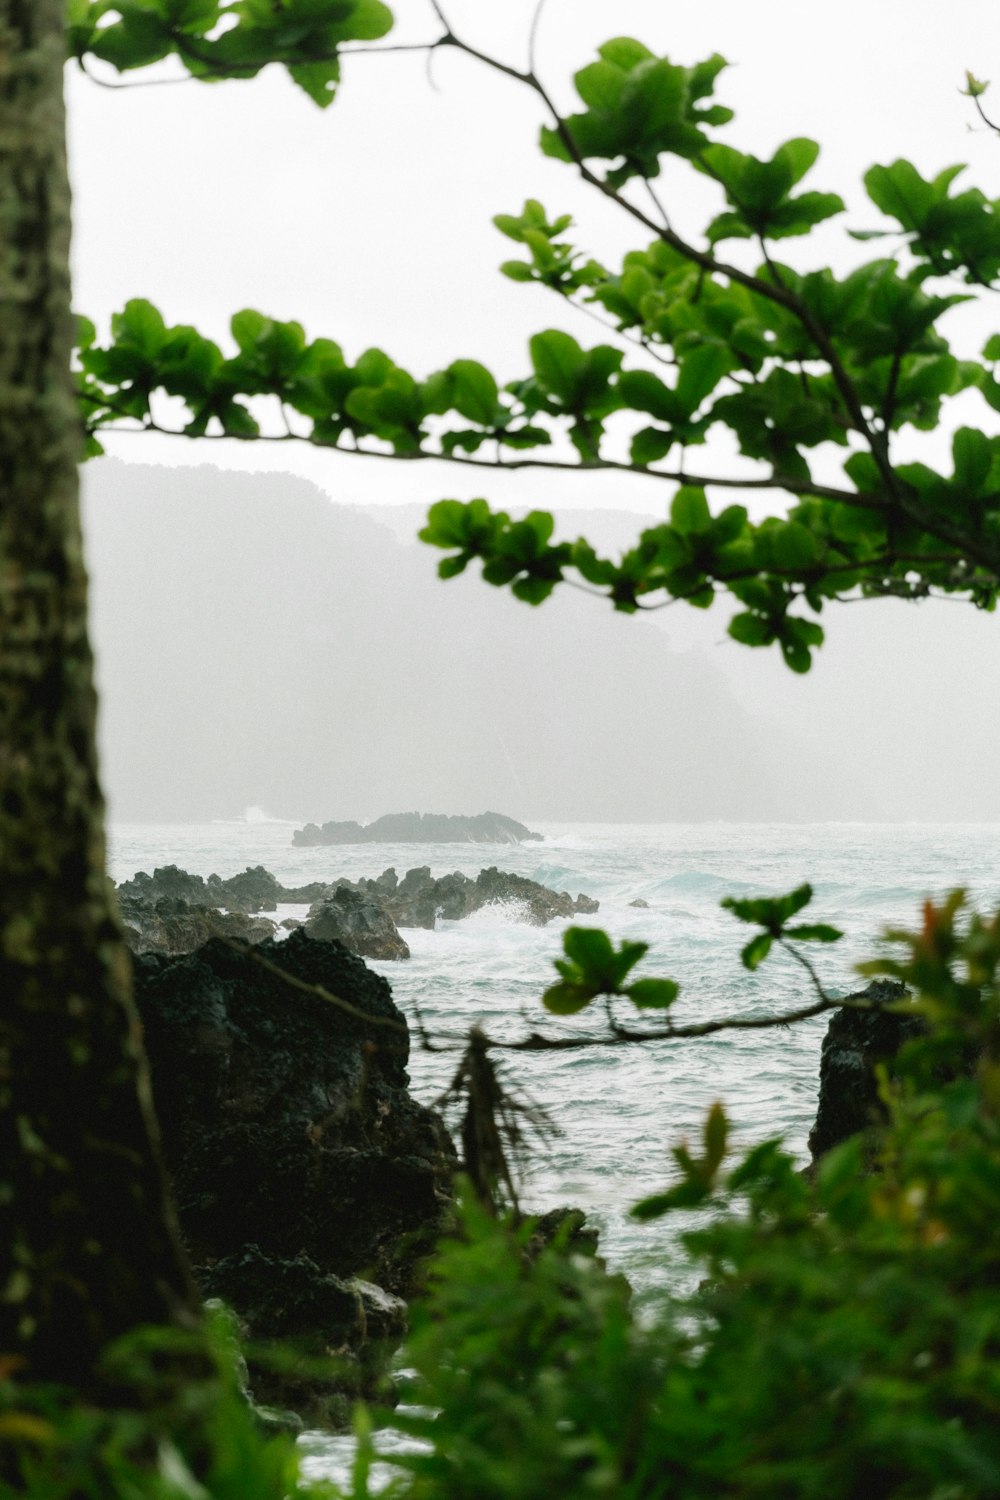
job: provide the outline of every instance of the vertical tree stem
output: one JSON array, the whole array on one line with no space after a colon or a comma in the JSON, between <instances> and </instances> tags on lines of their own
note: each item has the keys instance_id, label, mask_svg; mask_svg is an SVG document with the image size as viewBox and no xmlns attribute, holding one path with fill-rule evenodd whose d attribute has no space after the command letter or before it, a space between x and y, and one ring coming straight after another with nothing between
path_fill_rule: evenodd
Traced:
<instances>
[{"instance_id":1,"label":"vertical tree stem","mask_svg":"<svg viewBox=\"0 0 1000 1500\"><path fill-rule=\"evenodd\" d=\"M141 1324L194 1320L196 1305L167 1201L138 1026L130 995L130 971L104 869L103 804L97 776L92 660L86 631L86 589L78 511L77 473L80 439L70 368L72 325L69 295L70 195L66 172L62 77L65 52L65 0L0 0L0 1353L21 1355L27 1375L85 1386L107 1341Z\"/></svg>"}]
</instances>

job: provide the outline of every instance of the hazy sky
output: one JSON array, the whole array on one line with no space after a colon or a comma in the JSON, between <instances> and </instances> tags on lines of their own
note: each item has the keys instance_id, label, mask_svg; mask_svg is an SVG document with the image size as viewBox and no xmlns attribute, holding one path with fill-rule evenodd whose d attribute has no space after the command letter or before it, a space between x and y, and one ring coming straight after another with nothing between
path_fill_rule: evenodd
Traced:
<instances>
[{"instance_id":1,"label":"hazy sky","mask_svg":"<svg viewBox=\"0 0 1000 1500\"><path fill-rule=\"evenodd\" d=\"M436 54L430 75L423 56L355 57L333 108L321 113L274 67L253 82L104 90L70 73L71 145L76 197L76 305L101 323L131 295L149 296L171 321L193 321L226 346L229 315L245 305L304 322L309 334L337 338L350 359L376 343L421 375L461 355L482 358L505 380L525 372L527 337L541 326L567 326L586 345L603 337L587 320L541 289L513 284L495 270L514 249L490 224L492 213L518 211L526 195L577 217L579 245L611 263L636 242L626 221L535 148L541 107L529 92L452 52ZM966 68L995 81L995 111L1000 114L1000 75L995 2L964 0L947 8L927 0L852 0L821 9L795 0L674 5L657 0L547 0L539 33L538 68L564 110L574 107L570 77L610 35L631 34L686 64L720 50L733 64L719 79L718 97L738 111L724 138L762 155L793 135L813 135L824 149L808 185L841 192L851 212L825 228L808 252L842 267L879 251L847 240L844 229L878 223L859 182L868 165L906 155L925 173L967 161L967 180L1000 194L1000 139L976 126L971 103L960 94ZM856 755L899 761L914 807L891 815L920 816L920 783L946 784L941 761L956 760L962 817L977 816L977 786L992 787L993 746L1000 731L1000 664L995 621L950 603L919 614L890 603L828 613L832 637L808 683L793 679L773 653L748 652L725 641L725 617L673 608L662 618L674 645L706 644L744 701L777 734L792 724L826 746L850 740ZM474 475L431 464L413 467L284 445L203 444L133 435L108 441L114 455L135 462L286 470L309 477L337 502L424 505L443 495L486 495L509 506L658 512L670 491L651 479L624 476ZM475 44L523 65L533 0L451 0L452 24ZM712 186L675 162L660 189L679 228L696 236L717 205ZM975 352L999 322L991 304L950 314L960 352ZM399 0L397 41L430 40L440 29L426 0ZM969 392L959 415L995 430L996 418ZM905 439L941 457L947 436ZM789 260L807 252L795 242L784 242ZM933 814L950 816L947 794Z\"/></svg>"}]
</instances>

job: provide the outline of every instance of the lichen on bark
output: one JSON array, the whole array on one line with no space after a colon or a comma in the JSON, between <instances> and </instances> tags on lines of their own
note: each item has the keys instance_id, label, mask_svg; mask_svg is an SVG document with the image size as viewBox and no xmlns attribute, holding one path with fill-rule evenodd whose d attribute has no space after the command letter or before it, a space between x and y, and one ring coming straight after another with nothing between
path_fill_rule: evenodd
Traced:
<instances>
[{"instance_id":1,"label":"lichen on bark","mask_svg":"<svg viewBox=\"0 0 1000 1500\"><path fill-rule=\"evenodd\" d=\"M129 969L104 868L104 823L95 747L96 704L86 622L86 586L78 508L77 467L81 441L70 367L72 332L69 273L70 206L62 93L66 0L0 0L0 1163L0 1353L19 1355L28 1375L86 1386L108 1341L142 1324L194 1321L196 1304L175 1232L158 1155L147 1076L130 991Z\"/></svg>"}]
</instances>

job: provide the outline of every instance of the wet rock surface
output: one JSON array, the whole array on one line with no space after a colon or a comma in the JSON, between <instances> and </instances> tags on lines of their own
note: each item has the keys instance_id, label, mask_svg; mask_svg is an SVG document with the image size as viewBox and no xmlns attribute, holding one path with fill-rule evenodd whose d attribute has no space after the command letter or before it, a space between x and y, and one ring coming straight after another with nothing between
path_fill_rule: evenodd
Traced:
<instances>
[{"instance_id":1,"label":"wet rock surface","mask_svg":"<svg viewBox=\"0 0 1000 1500\"><path fill-rule=\"evenodd\" d=\"M926 1033L926 1026L921 1017L894 1011L839 1009L832 1014L822 1046L820 1066L820 1089L816 1119L809 1137L809 1147L814 1161L832 1148L857 1133L875 1128L884 1118L884 1109L879 1098L875 1067L886 1063L892 1072L892 1061L906 1042ZM895 980L876 980L848 998L867 1001L878 1006L897 1004L907 996L906 986Z\"/></svg>"},{"instance_id":2,"label":"wet rock surface","mask_svg":"<svg viewBox=\"0 0 1000 1500\"><path fill-rule=\"evenodd\" d=\"M239 953L218 940L182 957L135 955L136 994L151 1066L155 1102L184 1238L205 1292L230 1300L253 1338L290 1335L306 1356L341 1348L350 1370L334 1387L253 1375L255 1396L299 1409L313 1421L335 1421L340 1389L372 1389L381 1369L380 1339L370 1337L376 1323L390 1341L401 1315L395 1303L415 1286L420 1261L448 1218L454 1152L440 1116L411 1099L407 1089L408 1033L387 983L341 945L293 932L287 940ZM358 1279L375 1283L389 1300L359 1290ZM350 1006L350 1012L314 991L316 986Z\"/></svg>"},{"instance_id":3,"label":"wet rock surface","mask_svg":"<svg viewBox=\"0 0 1000 1500\"><path fill-rule=\"evenodd\" d=\"M456 872L434 877L429 866L413 868L400 879L391 867L375 879L316 881L295 888L282 885L272 873L259 866L224 880L213 874L206 879L170 865L148 874L142 871L116 889L130 948L137 953L157 952L172 955L192 951L215 936L256 944L274 935L277 924L258 913L276 910L279 903L311 904L304 926L310 937L339 941L359 956L383 960L408 959L410 950L398 928L434 929L438 920L458 921L490 905L504 905L523 921L540 927L555 919L595 914L600 902L585 895L554 891L538 882L490 866L475 878ZM279 924L285 931L302 924L288 917Z\"/></svg>"},{"instance_id":4,"label":"wet rock surface","mask_svg":"<svg viewBox=\"0 0 1000 1500\"><path fill-rule=\"evenodd\" d=\"M386 815L367 825L351 821L307 825L293 834L293 845L301 847L381 842L458 843L478 842L515 844L531 840L541 841L542 837L514 819L492 812L471 816L454 816L413 812Z\"/></svg>"},{"instance_id":5,"label":"wet rock surface","mask_svg":"<svg viewBox=\"0 0 1000 1500\"><path fill-rule=\"evenodd\" d=\"M165 896L149 901L132 895L120 898L119 903L127 944L134 953L158 952L169 956L190 952L216 937L247 943L259 943L273 936L276 930L274 922L265 917L249 915L241 911L221 912L213 907L189 904L186 900Z\"/></svg>"},{"instance_id":6,"label":"wet rock surface","mask_svg":"<svg viewBox=\"0 0 1000 1500\"><path fill-rule=\"evenodd\" d=\"M599 909L599 901L581 894L573 898L566 892L557 892L525 877L491 868L484 870L474 879L458 872L435 878L428 866L410 869L400 882L394 869L388 869L376 880L362 880L358 887L382 903L399 927L434 928L438 919L457 920L468 917L488 905L504 905L513 908L528 924L542 926L554 919L594 913Z\"/></svg>"},{"instance_id":7,"label":"wet rock surface","mask_svg":"<svg viewBox=\"0 0 1000 1500\"><path fill-rule=\"evenodd\" d=\"M348 1426L353 1396L387 1398L386 1366L408 1327L406 1301L361 1278L344 1279L324 1271L307 1255L283 1259L265 1256L253 1243L211 1265L196 1268L196 1276L206 1296L239 1310L241 1341L254 1345L273 1340L283 1350L279 1368L251 1353L247 1370L248 1385L257 1404L308 1412L311 1421L333 1428ZM336 1382L315 1362L318 1348L332 1355L337 1373Z\"/></svg>"},{"instance_id":8,"label":"wet rock surface","mask_svg":"<svg viewBox=\"0 0 1000 1500\"><path fill-rule=\"evenodd\" d=\"M383 904L366 893L346 885L339 885L331 896L326 896L311 906L305 925L307 936L320 940L338 940L357 955L384 960L409 959L410 950Z\"/></svg>"}]
</instances>

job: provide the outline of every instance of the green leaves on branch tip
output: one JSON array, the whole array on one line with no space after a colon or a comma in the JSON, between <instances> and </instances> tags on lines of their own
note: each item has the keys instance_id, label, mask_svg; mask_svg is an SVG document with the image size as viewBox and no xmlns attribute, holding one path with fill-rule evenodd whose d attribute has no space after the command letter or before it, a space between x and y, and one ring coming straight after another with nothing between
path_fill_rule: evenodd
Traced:
<instances>
[{"instance_id":1,"label":"green leaves on branch tip","mask_svg":"<svg viewBox=\"0 0 1000 1500\"><path fill-rule=\"evenodd\" d=\"M681 1174L678 1183L671 1189L645 1198L633 1206L630 1216L642 1222L654 1220L674 1210L695 1208L707 1200L716 1188L720 1168L727 1152L729 1125L722 1105L716 1100L708 1111L703 1129L703 1148L701 1157L694 1157L685 1143L671 1149L671 1153Z\"/></svg>"},{"instance_id":2,"label":"green leaves on branch tip","mask_svg":"<svg viewBox=\"0 0 1000 1500\"><path fill-rule=\"evenodd\" d=\"M667 1009L674 1003L679 993L679 984L675 981L667 979L645 978L633 982L625 992L634 1005L641 1009Z\"/></svg>"},{"instance_id":3,"label":"green leaves on branch tip","mask_svg":"<svg viewBox=\"0 0 1000 1500\"><path fill-rule=\"evenodd\" d=\"M123 72L140 69L173 56L192 77L205 81L253 78L271 62L284 65L293 81L321 108L331 103L340 79L339 49L346 43L373 41L385 36L394 24L391 10L379 0L267 0L99 0L69 0L67 38L69 55L82 62L92 56Z\"/></svg>"},{"instance_id":4,"label":"green leaves on branch tip","mask_svg":"<svg viewBox=\"0 0 1000 1500\"><path fill-rule=\"evenodd\" d=\"M803 924L788 926L789 921L811 901L813 893L811 885L806 883L786 895L770 898L754 898L748 899L726 898L720 904L743 922L761 926L764 930L749 941L741 951L741 959L746 969L755 970L769 954L776 940L835 942L843 936L839 930L824 924Z\"/></svg>"},{"instance_id":5,"label":"green leaves on branch tip","mask_svg":"<svg viewBox=\"0 0 1000 1500\"><path fill-rule=\"evenodd\" d=\"M542 998L547 1010L558 1015L576 1014L584 1009L599 995L628 997L637 1008L666 1010L671 1006L679 993L679 986L672 980L649 978L626 983L627 976L649 949L646 943L625 941L617 948L603 929L568 927L563 936L565 959L553 961L561 979L545 991Z\"/></svg>"},{"instance_id":6,"label":"green leaves on branch tip","mask_svg":"<svg viewBox=\"0 0 1000 1500\"><path fill-rule=\"evenodd\" d=\"M811 901L813 893L812 886L807 882L786 895L770 898L724 898L721 904L723 908L730 911L740 921L765 926L776 935L787 921Z\"/></svg>"},{"instance_id":7,"label":"green leaves on branch tip","mask_svg":"<svg viewBox=\"0 0 1000 1500\"><path fill-rule=\"evenodd\" d=\"M949 189L965 167L953 166L926 180L908 160L900 159L888 166L873 166L864 177L869 199L887 216L895 219L909 238L910 249L937 275L962 274L966 282L988 284L1000 276L1000 200L990 200L976 188L952 195Z\"/></svg>"},{"instance_id":8,"label":"green leaves on branch tip","mask_svg":"<svg viewBox=\"0 0 1000 1500\"><path fill-rule=\"evenodd\" d=\"M552 514L534 510L519 520L514 520L505 512L493 512L484 499L469 501L447 500L438 502L429 509L427 525L419 533L420 539L434 546L457 550L457 555L439 563L439 576L446 578L457 576L476 556L483 561L483 578L496 586L510 585L515 596L528 603L539 604L551 593L570 557L571 549L568 544L549 545L555 524Z\"/></svg>"},{"instance_id":9,"label":"green leaves on branch tip","mask_svg":"<svg viewBox=\"0 0 1000 1500\"><path fill-rule=\"evenodd\" d=\"M606 182L617 188L636 175L654 179L660 171L660 154L671 153L691 160L710 143L705 127L721 125L733 117L730 109L708 102L716 77L727 64L718 54L688 69L656 56L632 38L617 38L598 48L598 60L577 72L574 82L586 110L569 116L559 127L542 129L541 146L544 153L564 161L600 159L615 163L606 174Z\"/></svg>"},{"instance_id":10,"label":"green leaves on branch tip","mask_svg":"<svg viewBox=\"0 0 1000 1500\"><path fill-rule=\"evenodd\" d=\"M774 239L807 234L819 223L845 210L844 202L837 194L808 192L792 198L791 191L809 171L820 153L817 142L798 137L780 146L771 159L764 161L724 144L709 145L698 157L696 166L721 184L732 209L716 217L705 231L710 244L714 245L726 239L756 237Z\"/></svg>"},{"instance_id":11,"label":"green leaves on branch tip","mask_svg":"<svg viewBox=\"0 0 1000 1500\"><path fill-rule=\"evenodd\" d=\"M753 971L759 966L770 953L774 939L768 931L759 934L749 941L741 951L741 961L747 969Z\"/></svg>"}]
</instances>

